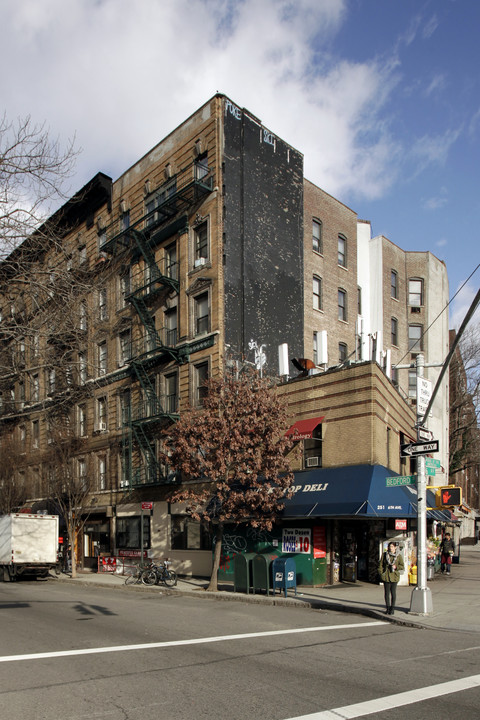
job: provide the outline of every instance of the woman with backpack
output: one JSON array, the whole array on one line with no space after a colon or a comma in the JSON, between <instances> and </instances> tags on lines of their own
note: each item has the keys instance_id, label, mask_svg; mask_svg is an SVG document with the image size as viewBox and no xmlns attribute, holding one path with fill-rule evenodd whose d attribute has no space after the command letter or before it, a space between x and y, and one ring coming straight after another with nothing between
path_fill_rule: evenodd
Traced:
<instances>
[{"instance_id":1,"label":"woman with backpack","mask_svg":"<svg viewBox=\"0 0 480 720\"><path fill-rule=\"evenodd\" d=\"M397 551L397 547L394 542L390 542L386 550L382 556L379 567L379 574L384 586L384 592L386 608L386 614L393 615L396 601L396 590L401 574L405 570L403 557Z\"/></svg>"}]
</instances>

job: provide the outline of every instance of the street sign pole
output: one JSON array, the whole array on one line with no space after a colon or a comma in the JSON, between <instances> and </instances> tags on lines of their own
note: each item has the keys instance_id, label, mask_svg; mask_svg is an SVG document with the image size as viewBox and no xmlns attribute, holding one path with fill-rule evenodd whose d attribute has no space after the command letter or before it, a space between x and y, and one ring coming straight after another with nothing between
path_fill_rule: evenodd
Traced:
<instances>
[{"instance_id":1,"label":"street sign pole","mask_svg":"<svg viewBox=\"0 0 480 720\"><path fill-rule=\"evenodd\" d=\"M417 460L417 586L413 589L411 599L410 612L421 615L427 615L433 611L432 597L430 589L427 585L426 519L426 511L427 505L426 498L427 492L425 455L418 455ZM417 384L417 413L419 405L418 389L419 385L418 378L423 378L424 368L424 354L418 354L416 360ZM421 420L421 414L417 414L417 419ZM421 439L417 429L417 440Z\"/></svg>"}]
</instances>

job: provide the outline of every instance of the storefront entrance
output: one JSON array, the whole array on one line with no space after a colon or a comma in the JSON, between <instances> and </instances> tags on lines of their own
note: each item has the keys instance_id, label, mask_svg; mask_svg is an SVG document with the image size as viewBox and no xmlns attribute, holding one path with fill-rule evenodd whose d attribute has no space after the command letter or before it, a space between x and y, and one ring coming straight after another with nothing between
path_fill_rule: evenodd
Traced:
<instances>
[{"instance_id":1,"label":"storefront entrance","mask_svg":"<svg viewBox=\"0 0 480 720\"><path fill-rule=\"evenodd\" d=\"M93 569L97 567L98 557L102 555L110 555L110 523L108 519L89 519L85 525L84 530L84 567Z\"/></svg>"}]
</instances>

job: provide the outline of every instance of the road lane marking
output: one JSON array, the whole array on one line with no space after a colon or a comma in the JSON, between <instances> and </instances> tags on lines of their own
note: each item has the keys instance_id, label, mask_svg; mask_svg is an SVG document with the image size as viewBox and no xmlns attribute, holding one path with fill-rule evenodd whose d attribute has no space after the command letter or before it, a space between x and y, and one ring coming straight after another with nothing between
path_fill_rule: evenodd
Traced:
<instances>
[{"instance_id":1,"label":"road lane marking","mask_svg":"<svg viewBox=\"0 0 480 720\"><path fill-rule=\"evenodd\" d=\"M432 699L444 695L467 690L476 687L480 686L480 674L463 678L396 694L360 703L306 715L298 716L287 720L350 720L368 715L387 711L399 707Z\"/></svg>"},{"instance_id":2,"label":"road lane marking","mask_svg":"<svg viewBox=\"0 0 480 720\"><path fill-rule=\"evenodd\" d=\"M6 656L0 656L0 662L10 662L74 656L141 650L175 647L186 645L196 645L227 641L257 638L333 630L351 629L378 626L391 625L382 621L371 621L373 622L355 623L341 625L321 626L261 632L209 637L193 639L130 645L58 651Z\"/></svg>"}]
</instances>

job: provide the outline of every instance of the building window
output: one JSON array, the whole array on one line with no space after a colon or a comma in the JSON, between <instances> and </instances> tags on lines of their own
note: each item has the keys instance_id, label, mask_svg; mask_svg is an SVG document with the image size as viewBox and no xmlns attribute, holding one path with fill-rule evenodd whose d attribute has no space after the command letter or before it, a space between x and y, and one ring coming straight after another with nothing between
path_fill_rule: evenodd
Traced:
<instances>
[{"instance_id":1,"label":"building window","mask_svg":"<svg viewBox=\"0 0 480 720\"><path fill-rule=\"evenodd\" d=\"M171 347L175 346L177 343L177 307L168 309L164 314L165 324L165 342L166 346Z\"/></svg>"},{"instance_id":2,"label":"building window","mask_svg":"<svg viewBox=\"0 0 480 720\"><path fill-rule=\"evenodd\" d=\"M346 361L348 355L347 344L341 342L338 346L339 360L340 364Z\"/></svg>"},{"instance_id":3,"label":"building window","mask_svg":"<svg viewBox=\"0 0 480 720\"><path fill-rule=\"evenodd\" d=\"M208 526L183 515L171 515L171 545L173 550L212 550L212 536L208 529Z\"/></svg>"},{"instance_id":4,"label":"building window","mask_svg":"<svg viewBox=\"0 0 480 720\"><path fill-rule=\"evenodd\" d=\"M172 279L178 280L178 271L177 250L176 243L173 243L168 246L165 249L166 276Z\"/></svg>"},{"instance_id":5,"label":"building window","mask_svg":"<svg viewBox=\"0 0 480 720\"><path fill-rule=\"evenodd\" d=\"M82 265L87 262L87 250L86 245L82 245L78 247L79 266L80 265Z\"/></svg>"},{"instance_id":6,"label":"building window","mask_svg":"<svg viewBox=\"0 0 480 720\"><path fill-rule=\"evenodd\" d=\"M209 302L208 291L199 295L194 298L194 335L200 335L209 331Z\"/></svg>"},{"instance_id":7,"label":"building window","mask_svg":"<svg viewBox=\"0 0 480 720\"><path fill-rule=\"evenodd\" d=\"M303 460L305 469L313 467L322 467L322 425L320 424L314 430L312 434L312 438L306 439L303 442Z\"/></svg>"},{"instance_id":8,"label":"building window","mask_svg":"<svg viewBox=\"0 0 480 720\"><path fill-rule=\"evenodd\" d=\"M207 261L209 256L208 247L208 227L207 220L194 227L194 263L196 268L202 265Z\"/></svg>"},{"instance_id":9,"label":"building window","mask_svg":"<svg viewBox=\"0 0 480 720\"><path fill-rule=\"evenodd\" d=\"M317 332L313 332L313 361L316 366L319 364L319 333Z\"/></svg>"},{"instance_id":10,"label":"building window","mask_svg":"<svg viewBox=\"0 0 480 720\"><path fill-rule=\"evenodd\" d=\"M86 491L87 489L87 468L85 459L77 459L77 466L78 480L81 490Z\"/></svg>"},{"instance_id":11,"label":"building window","mask_svg":"<svg viewBox=\"0 0 480 720\"><path fill-rule=\"evenodd\" d=\"M79 328L82 332L87 330L87 305L86 301L82 301L80 304L79 309Z\"/></svg>"},{"instance_id":12,"label":"building window","mask_svg":"<svg viewBox=\"0 0 480 720\"><path fill-rule=\"evenodd\" d=\"M79 437L86 437L86 407L83 405L78 405L77 408L77 428Z\"/></svg>"},{"instance_id":13,"label":"building window","mask_svg":"<svg viewBox=\"0 0 480 720\"><path fill-rule=\"evenodd\" d=\"M145 200L146 226L151 227L166 218L166 214L161 209L166 202L176 194L176 178L174 178L169 180L158 190L148 196Z\"/></svg>"},{"instance_id":14,"label":"building window","mask_svg":"<svg viewBox=\"0 0 480 720\"><path fill-rule=\"evenodd\" d=\"M33 448L37 448L39 447L40 425L39 420L36 420L32 421L32 444Z\"/></svg>"},{"instance_id":15,"label":"building window","mask_svg":"<svg viewBox=\"0 0 480 720\"><path fill-rule=\"evenodd\" d=\"M79 380L80 384L85 384L88 378L87 367L86 352L78 352L78 358Z\"/></svg>"},{"instance_id":16,"label":"building window","mask_svg":"<svg viewBox=\"0 0 480 720\"><path fill-rule=\"evenodd\" d=\"M32 374L31 385L31 402L38 402L40 398L40 392L39 377L38 373Z\"/></svg>"},{"instance_id":17,"label":"building window","mask_svg":"<svg viewBox=\"0 0 480 720\"><path fill-rule=\"evenodd\" d=\"M409 279L409 297L408 302L409 306L417 307L423 305L423 279Z\"/></svg>"},{"instance_id":18,"label":"building window","mask_svg":"<svg viewBox=\"0 0 480 720\"><path fill-rule=\"evenodd\" d=\"M47 387L48 395L50 396L54 394L56 387L56 372L54 368L52 368L48 370L47 379Z\"/></svg>"},{"instance_id":19,"label":"building window","mask_svg":"<svg viewBox=\"0 0 480 720\"><path fill-rule=\"evenodd\" d=\"M118 362L119 366L126 365L130 360L132 356L132 346L131 329L127 329L119 334L119 342L118 346L119 352Z\"/></svg>"},{"instance_id":20,"label":"building window","mask_svg":"<svg viewBox=\"0 0 480 720\"><path fill-rule=\"evenodd\" d=\"M120 216L120 232L123 232L129 228L130 224L130 212L131 211L127 210L123 212L122 212Z\"/></svg>"},{"instance_id":21,"label":"building window","mask_svg":"<svg viewBox=\"0 0 480 720\"><path fill-rule=\"evenodd\" d=\"M339 234L338 239L338 265L347 268L347 241L345 237Z\"/></svg>"},{"instance_id":22,"label":"building window","mask_svg":"<svg viewBox=\"0 0 480 720\"><path fill-rule=\"evenodd\" d=\"M322 279L317 276L313 276L313 308L318 310L322 310L323 305L322 290Z\"/></svg>"},{"instance_id":23,"label":"building window","mask_svg":"<svg viewBox=\"0 0 480 720\"><path fill-rule=\"evenodd\" d=\"M128 425L131 421L131 393L128 388L121 393L119 398L120 402L120 426Z\"/></svg>"},{"instance_id":24,"label":"building window","mask_svg":"<svg viewBox=\"0 0 480 720\"><path fill-rule=\"evenodd\" d=\"M316 219L312 219L312 238L313 250L318 253L322 254L323 252L322 226L322 222Z\"/></svg>"},{"instance_id":25,"label":"building window","mask_svg":"<svg viewBox=\"0 0 480 720\"><path fill-rule=\"evenodd\" d=\"M347 295L346 291L342 289L338 289L338 319L342 321L347 321Z\"/></svg>"},{"instance_id":26,"label":"building window","mask_svg":"<svg viewBox=\"0 0 480 720\"><path fill-rule=\"evenodd\" d=\"M208 361L205 361L194 366L194 405L197 406L202 405L205 397L207 393L207 389L206 385L209 375Z\"/></svg>"},{"instance_id":27,"label":"building window","mask_svg":"<svg viewBox=\"0 0 480 720\"><path fill-rule=\"evenodd\" d=\"M398 299L398 276L396 271L392 269L391 274L391 297L394 299Z\"/></svg>"},{"instance_id":28,"label":"building window","mask_svg":"<svg viewBox=\"0 0 480 720\"><path fill-rule=\"evenodd\" d=\"M97 399L96 404L96 428L98 432L107 432L107 401L106 397L102 397Z\"/></svg>"},{"instance_id":29,"label":"building window","mask_svg":"<svg viewBox=\"0 0 480 720\"><path fill-rule=\"evenodd\" d=\"M202 179L207 176L209 172L208 159L208 153L206 152L199 155L195 161L194 165L195 169L195 178L197 181Z\"/></svg>"},{"instance_id":30,"label":"building window","mask_svg":"<svg viewBox=\"0 0 480 720\"><path fill-rule=\"evenodd\" d=\"M106 490L106 459L103 455L98 458L98 466L97 470L98 480L98 490Z\"/></svg>"},{"instance_id":31,"label":"building window","mask_svg":"<svg viewBox=\"0 0 480 720\"><path fill-rule=\"evenodd\" d=\"M392 317L391 320L391 344L394 346L398 346L398 322L396 318Z\"/></svg>"},{"instance_id":32,"label":"building window","mask_svg":"<svg viewBox=\"0 0 480 720\"><path fill-rule=\"evenodd\" d=\"M408 394L409 398L416 399L417 393L417 374L416 370L408 370Z\"/></svg>"},{"instance_id":33,"label":"building window","mask_svg":"<svg viewBox=\"0 0 480 720\"><path fill-rule=\"evenodd\" d=\"M171 373L173 374L166 375L164 379L165 391L165 411L168 413L176 413L178 410L178 379L176 373Z\"/></svg>"},{"instance_id":34,"label":"building window","mask_svg":"<svg viewBox=\"0 0 480 720\"><path fill-rule=\"evenodd\" d=\"M97 345L97 360L98 374L102 375L106 374L107 370L107 344L105 340Z\"/></svg>"},{"instance_id":35,"label":"building window","mask_svg":"<svg viewBox=\"0 0 480 720\"><path fill-rule=\"evenodd\" d=\"M119 280L120 284L120 308L126 307L127 303L126 297L130 294L131 290L131 273L130 268L127 272L121 275Z\"/></svg>"},{"instance_id":36,"label":"building window","mask_svg":"<svg viewBox=\"0 0 480 720\"><path fill-rule=\"evenodd\" d=\"M123 549L140 549L141 541L141 516L121 517L116 517L116 547ZM150 515L143 515L143 545L144 549L149 549L151 544L150 537Z\"/></svg>"},{"instance_id":37,"label":"building window","mask_svg":"<svg viewBox=\"0 0 480 720\"><path fill-rule=\"evenodd\" d=\"M108 315L107 312L107 292L106 288L101 288L98 292L98 316L100 321L106 320Z\"/></svg>"},{"instance_id":38,"label":"building window","mask_svg":"<svg viewBox=\"0 0 480 720\"><path fill-rule=\"evenodd\" d=\"M421 352L423 349L423 326L419 325L409 325L408 332L408 351Z\"/></svg>"},{"instance_id":39,"label":"building window","mask_svg":"<svg viewBox=\"0 0 480 720\"><path fill-rule=\"evenodd\" d=\"M26 398L25 387L25 383L21 380L18 384L19 409L22 410L24 407Z\"/></svg>"}]
</instances>

